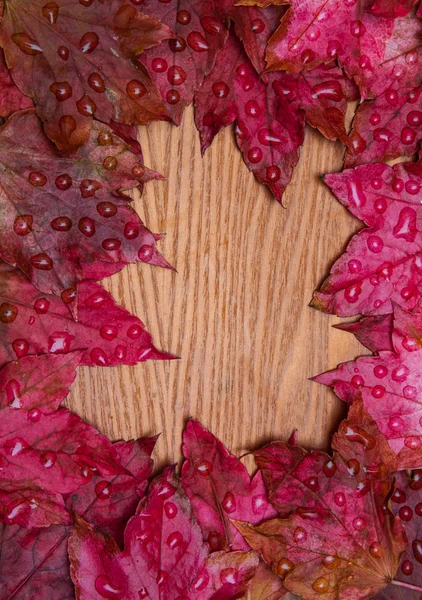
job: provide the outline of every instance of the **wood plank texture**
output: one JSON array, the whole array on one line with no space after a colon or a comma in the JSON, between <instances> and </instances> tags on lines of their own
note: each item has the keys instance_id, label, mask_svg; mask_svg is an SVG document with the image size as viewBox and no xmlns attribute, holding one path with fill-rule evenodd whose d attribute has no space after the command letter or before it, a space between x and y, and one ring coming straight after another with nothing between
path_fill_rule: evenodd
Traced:
<instances>
[{"instance_id":1,"label":"wood plank texture","mask_svg":"<svg viewBox=\"0 0 422 600\"><path fill-rule=\"evenodd\" d=\"M319 178L320 174L341 169L342 148L309 129L299 163L285 197L283 209L249 173L236 146L231 128L222 132L202 159L200 155L199 140L193 122L193 110L188 108L180 129L158 122L140 131L146 164L164 174L167 180L147 184L143 197L134 204L152 231L167 233L158 248L177 269L177 273L142 265L133 265L107 281L105 285L124 306L142 318L153 335L157 346L181 356L180 360L164 363L150 362L133 367L81 369L66 404L115 440L162 432L156 455L158 463L179 461L182 428L189 417L196 417L238 455L270 439L286 439L297 427L301 444L325 448L344 408L331 392L307 379L364 351L351 335L329 327L337 320L307 307L312 293L359 224L340 206Z\"/></svg>"}]
</instances>

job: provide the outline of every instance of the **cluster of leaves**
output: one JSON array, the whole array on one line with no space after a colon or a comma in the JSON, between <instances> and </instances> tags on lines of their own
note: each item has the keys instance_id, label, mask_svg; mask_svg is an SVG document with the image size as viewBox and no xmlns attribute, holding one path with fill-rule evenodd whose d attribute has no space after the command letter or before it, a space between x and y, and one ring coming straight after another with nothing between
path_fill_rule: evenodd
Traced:
<instances>
[{"instance_id":1,"label":"cluster of leaves","mask_svg":"<svg viewBox=\"0 0 422 600\"><path fill-rule=\"evenodd\" d=\"M61 405L84 353L26 356L3 367L0 373L0 406L1 416L0 477L0 598L23 599L34 595L51 600L79 599L222 600L280 600L288 590L307 600L323 598L419 599L422 589L422 542L419 531L422 512L422 469L399 471L400 459L389 437L380 432L378 415L367 400L355 399L332 441L332 454L301 449L294 435L288 443L273 442L254 452L258 469L252 479L242 462L197 421L189 421L183 435L183 462L178 472L173 465L151 480L153 465L151 455L157 438L113 443Z\"/></svg>"},{"instance_id":2,"label":"cluster of leaves","mask_svg":"<svg viewBox=\"0 0 422 600\"><path fill-rule=\"evenodd\" d=\"M0 599L17 600L38 595L43 599L202 600L278 600L289 590L308 600L420 599L422 591L422 536L418 531L422 510L422 413L420 409L422 328L422 244L419 228L422 193L422 162L386 166L385 161L417 152L422 135L422 11L415 0L310 0L272 1L176 0L3 0L0 4L0 117L7 120L0 131L0 523ZM161 118L179 125L185 106L193 102L203 152L222 128L233 123L237 142L248 166L280 201L298 160L306 123L346 145L345 171L324 178L341 202L368 226L353 238L313 301L314 307L343 316L364 315L360 321L340 327L351 331L375 353L315 378L329 386L349 405L349 414L332 440L332 454L301 449L293 436L289 443L274 442L253 453L259 468L252 480L243 464L195 420L188 423L183 438L184 461L179 472L172 466L150 482L155 438L113 443L61 405L79 364L103 366L173 358L155 348L142 322L117 305L97 281L136 261L170 268L155 246L160 236L149 231L132 208L128 191L161 176L145 167L135 128ZM349 134L344 126L347 101L361 99Z\"/></svg>"}]
</instances>

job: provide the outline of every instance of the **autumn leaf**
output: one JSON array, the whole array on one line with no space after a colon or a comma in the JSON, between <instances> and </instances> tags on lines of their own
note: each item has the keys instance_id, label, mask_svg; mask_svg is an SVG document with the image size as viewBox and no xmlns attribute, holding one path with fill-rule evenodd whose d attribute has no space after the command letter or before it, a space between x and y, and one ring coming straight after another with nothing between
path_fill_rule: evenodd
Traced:
<instances>
[{"instance_id":1,"label":"autumn leaf","mask_svg":"<svg viewBox=\"0 0 422 600\"><path fill-rule=\"evenodd\" d=\"M372 417L397 456L399 469L422 468L422 406L420 400L422 393L421 379L422 375L421 363L422 337L422 315L410 313L396 306L394 311L393 332L392 337L394 352L380 351L378 355L373 357L362 357L350 362L341 364L338 368L318 376L313 380L332 387L335 392L342 400L351 403L359 392L362 396L365 409Z\"/></svg>"},{"instance_id":2,"label":"autumn leaf","mask_svg":"<svg viewBox=\"0 0 422 600\"><path fill-rule=\"evenodd\" d=\"M344 254L337 260L319 291L315 292L312 304L315 308L341 316L386 314L392 312L392 301L408 309L415 307L420 299L419 287L422 273L421 250L422 237L418 229L421 207L422 167L420 163L402 163L391 167L381 164L361 166L338 174L327 175L324 179L341 203L355 216L363 221L367 226L351 239Z\"/></svg>"},{"instance_id":3,"label":"autumn leaf","mask_svg":"<svg viewBox=\"0 0 422 600\"><path fill-rule=\"evenodd\" d=\"M88 140L93 117L107 123L113 120L118 122L144 124L167 115L158 93L136 55L172 36L171 31L155 18L144 16L129 2L114 0L105 3L74 0L59 0L47 3L43 0L4 0L4 12L0 28L0 44L3 48L14 81L24 94L34 99L48 137L62 150L73 152Z\"/></svg>"},{"instance_id":4,"label":"autumn leaf","mask_svg":"<svg viewBox=\"0 0 422 600\"><path fill-rule=\"evenodd\" d=\"M125 471L118 463L111 443L95 429L64 408L59 408L59 404L74 378L75 370L81 356L49 355L42 357L26 357L3 368L1 377L4 387L1 394L0 451L0 521L28 527L69 523L69 516L64 507L63 495L72 493L95 473L103 475L116 475Z\"/></svg>"},{"instance_id":5,"label":"autumn leaf","mask_svg":"<svg viewBox=\"0 0 422 600\"><path fill-rule=\"evenodd\" d=\"M202 540L202 534L192 517L189 503L180 484L174 475L172 468L166 468L162 476L152 482L147 498L140 505L135 516L128 522L125 533L125 549L121 552L113 539L94 532L94 528L78 517L69 544L69 555L71 563L71 575L75 585L77 599L102 599L107 593L126 600L137 600L148 597L152 600L163 598L174 600L188 594L190 598L205 600L220 592L222 598L234 598L244 591L257 566L257 556L253 553L215 553L208 557L209 550Z\"/></svg>"},{"instance_id":6,"label":"autumn leaf","mask_svg":"<svg viewBox=\"0 0 422 600\"><path fill-rule=\"evenodd\" d=\"M392 341L392 328L393 324L392 313L385 315L380 315L372 317L365 317L353 323L343 323L334 325L335 328L341 330L353 333L360 343L369 349L373 352L378 352L382 350L394 351L394 347Z\"/></svg>"},{"instance_id":7,"label":"autumn leaf","mask_svg":"<svg viewBox=\"0 0 422 600\"><path fill-rule=\"evenodd\" d=\"M124 192L157 175L139 163L137 155L105 125L96 122L92 125L88 144L75 156L69 157L59 153L45 137L41 124L33 109L14 114L0 131L0 163L3 173L0 195L0 257L8 263L19 266L30 278L35 286L46 293L64 294L66 302L70 302L77 282L86 277L89 269L101 262L108 263L108 274L121 269L127 262L141 261L164 266L169 266L155 249L155 236L145 227L137 214L128 204L129 198Z\"/></svg>"},{"instance_id":8,"label":"autumn leaf","mask_svg":"<svg viewBox=\"0 0 422 600\"><path fill-rule=\"evenodd\" d=\"M393 481L396 465L394 454L370 417L364 410L361 402L357 402L350 408L348 420L342 422L333 439L333 457L319 451L307 452L303 449L275 441L254 453L262 473L271 502L281 516L256 526L236 521L237 527L250 545L262 554L263 558L284 580L285 587L305 600L320 598L323 593L326 600L362 600L372 596L392 581L406 545L405 533L399 518L394 518L384 503Z\"/></svg>"},{"instance_id":9,"label":"autumn leaf","mask_svg":"<svg viewBox=\"0 0 422 600\"><path fill-rule=\"evenodd\" d=\"M422 46L420 38L422 24L412 12L400 19L384 18L373 14L368 10L373 3L372 0L357 3L353 1L340 3L335 0L293 0L292 5L283 18L280 27L269 42L267 53L268 68L271 70L280 69L293 73L312 69L321 64L327 64L337 59L340 65L344 67L348 76L355 79L363 98L377 96L395 86L398 78L402 87L414 88L421 83L421 75L418 63L422 55ZM356 150L360 151L359 140L355 139Z\"/></svg>"},{"instance_id":10,"label":"autumn leaf","mask_svg":"<svg viewBox=\"0 0 422 600\"><path fill-rule=\"evenodd\" d=\"M165 42L156 47L146 51L140 58L147 68L152 79L160 92L167 110L174 122L179 125L184 107L192 102L195 91L200 88L205 76L210 73L214 65L217 53L223 46L228 33L218 10L215 0L208 1L196 0L194 2L170 0L166 2L156 2L142 5L142 10L151 16L159 19L173 31L176 37Z\"/></svg>"},{"instance_id":11,"label":"autumn leaf","mask_svg":"<svg viewBox=\"0 0 422 600\"><path fill-rule=\"evenodd\" d=\"M392 585L388 586L379 594L373 600L392 600L420 600L422 589L422 534L420 517L422 513L421 472L417 471L409 473L402 471L397 474L395 490L391 497L391 506L393 513L400 518L407 534L408 545L401 559L400 566L394 578L403 586Z\"/></svg>"},{"instance_id":12,"label":"autumn leaf","mask_svg":"<svg viewBox=\"0 0 422 600\"><path fill-rule=\"evenodd\" d=\"M10 73L5 62L3 51L0 49L0 117L6 119L14 112L32 107L33 105L32 101L21 93L11 78Z\"/></svg>"},{"instance_id":13,"label":"autumn leaf","mask_svg":"<svg viewBox=\"0 0 422 600\"><path fill-rule=\"evenodd\" d=\"M18 269L0 270L0 366L11 360L32 354L64 354L77 350L83 350L81 363L90 366L110 366L120 364L134 364L151 359L170 359L174 356L156 349L142 321L115 303L111 295L98 284L86 281L78 285L77 306L78 322L74 321L65 304L56 295L40 293Z\"/></svg>"},{"instance_id":14,"label":"autumn leaf","mask_svg":"<svg viewBox=\"0 0 422 600\"><path fill-rule=\"evenodd\" d=\"M73 584L70 577L67 543L72 527L57 525L46 528L27 529L14 525L0 525L0 594L4 593L6 598L23 599L29 594L39 594L44 600L47 589L49 593L48 600L74 600L75 596ZM97 530L107 534L113 533L120 544L123 542L123 533L128 519L134 514L136 507L146 488L147 480L151 473L153 463L150 457L156 438L113 443L117 459L126 473L104 477L94 473L89 480L67 499L66 508L76 510L96 526Z\"/></svg>"},{"instance_id":15,"label":"autumn leaf","mask_svg":"<svg viewBox=\"0 0 422 600\"><path fill-rule=\"evenodd\" d=\"M406 16L418 2L418 0L374 0L373 4L367 9L373 14L384 17L395 18Z\"/></svg>"},{"instance_id":16,"label":"autumn leaf","mask_svg":"<svg viewBox=\"0 0 422 600\"><path fill-rule=\"evenodd\" d=\"M417 150L422 137L422 87L412 89L399 87L389 89L374 100L362 103L358 108L353 121L353 127L350 137L352 141L345 157L345 166L350 167L358 164L372 162L384 162L402 156L412 156Z\"/></svg>"}]
</instances>

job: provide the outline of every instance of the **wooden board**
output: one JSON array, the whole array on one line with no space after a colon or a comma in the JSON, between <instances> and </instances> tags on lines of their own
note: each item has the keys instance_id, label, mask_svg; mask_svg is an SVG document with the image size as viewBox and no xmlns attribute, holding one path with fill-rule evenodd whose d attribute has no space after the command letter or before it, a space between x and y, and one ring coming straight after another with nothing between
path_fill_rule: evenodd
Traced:
<instances>
[{"instance_id":1,"label":"wooden board","mask_svg":"<svg viewBox=\"0 0 422 600\"><path fill-rule=\"evenodd\" d=\"M164 363L150 362L133 367L80 369L67 404L113 439L127 439L162 432L156 454L159 465L180 460L181 431L188 417L197 418L238 455L271 439L286 439L297 427L301 444L326 449L344 408L329 390L309 381L310 377L364 352L362 347L348 334L330 328L338 320L307 307L314 290L359 224L337 202L320 179L321 174L341 169L342 145L326 141L316 132L308 128L301 158L285 197L285 209L275 202L264 186L259 185L244 164L230 128L222 131L202 159L192 110L188 108L180 129L161 122L140 130L146 164L165 175L166 180L147 184L143 197L134 204L152 231L167 233L158 248L177 269L177 273L144 265L132 265L106 282L106 286L125 307L139 316L152 332L157 346L181 356L180 360Z\"/></svg>"}]
</instances>

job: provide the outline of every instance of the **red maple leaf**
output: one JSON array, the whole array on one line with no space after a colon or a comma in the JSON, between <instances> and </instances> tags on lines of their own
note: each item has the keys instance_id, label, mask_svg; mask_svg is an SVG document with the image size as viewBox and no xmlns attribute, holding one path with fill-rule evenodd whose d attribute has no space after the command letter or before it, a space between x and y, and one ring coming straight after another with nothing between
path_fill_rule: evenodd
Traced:
<instances>
[{"instance_id":1,"label":"red maple leaf","mask_svg":"<svg viewBox=\"0 0 422 600\"><path fill-rule=\"evenodd\" d=\"M422 236L418 228L421 212L422 164L418 163L403 163L392 167L381 164L365 165L336 174L326 176L325 181L340 201L355 216L363 221L368 226L352 238L344 254L337 260L319 291L314 294L312 305L316 308L342 316L362 314L369 315L392 313L392 300L408 309L415 307L420 299L419 289L422 273Z\"/></svg>"},{"instance_id":2,"label":"red maple leaf","mask_svg":"<svg viewBox=\"0 0 422 600\"><path fill-rule=\"evenodd\" d=\"M22 94L11 78L10 73L5 62L3 51L0 49L0 117L6 119L14 112L23 109L29 108L33 106L33 104L31 100Z\"/></svg>"},{"instance_id":3,"label":"red maple leaf","mask_svg":"<svg viewBox=\"0 0 422 600\"><path fill-rule=\"evenodd\" d=\"M386 161L402 156L410 156L416 152L422 137L422 87L415 88L401 87L399 79L397 87L391 87L374 100L366 101L360 105L355 115L348 150L345 157L345 166L350 167L361 163Z\"/></svg>"},{"instance_id":4,"label":"red maple leaf","mask_svg":"<svg viewBox=\"0 0 422 600\"><path fill-rule=\"evenodd\" d=\"M400 519L393 517L384 502L391 486L396 469L395 457L373 421L363 409L361 402L357 402L350 408L348 420L343 421L333 439L333 457L319 451L307 452L303 449L279 442L274 442L257 451L255 456L262 473L271 502L280 514L280 518L269 520L257 526L239 522L235 524L251 546L260 552L265 560L284 580L285 587L305 600L313 600L322 596L330 600L338 599L363 600L375 594L393 580L403 551L406 547L406 538Z\"/></svg>"},{"instance_id":5,"label":"red maple leaf","mask_svg":"<svg viewBox=\"0 0 422 600\"><path fill-rule=\"evenodd\" d=\"M266 183L279 201L291 177L293 169L299 158L299 151L304 135L304 117L312 126L317 127L327 138L348 141L344 125L346 100L355 97L356 89L339 68L332 65L294 76L280 73L273 73L266 76L264 81L259 78L236 37L232 32L223 49L219 54L213 71L205 80L201 88L195 95L195 120L201 136L201 148L203 153L220 129L234 122L237 141L248 167L261 183Z\"/></svg>"},{"instance_id":6,"label":"red maple leaf","mask_svg":"<svg viewBox=\"0 0 422 600\"><path fill-rule=\"evenodd\" d=\"M373 14L384 17L395 18L406 16L418 2L418 0L374 0L372 5L367 9Z\"/></svg>"},{"instance_id":7,"label":"red maple leaf","mask_svg":"<svg viewBox=\"0 0 422 600\"><path fill-rule=\"evenodd\" d=\"M4 0L4 12L0 28L0 43L4 50L13 79L23 93L33 98L47 134L61 150L74 151L88 140L93 117L105 122L113 121L142 124L167 115L156 89L136 56L144 50L171 36L171 32L156 19L143 15L129 2L114 0L105 3L74 0L59 0L47 3L43 0Z\"/></svg>"},{"instance_id":8,"label":"red maple leaf","mask_svg":"<svg viewBox=\"0 0 422 600\"><path fill-rule=\"evenodd\" d=\"M420 600L422 588L422 534L420 518L422 512L421 471L408 472L400 471L396 477L396 486L391 498L391 506L394 513L399 516L405 528L408 540L408 545L401 559L401 563L395 578L402 583L402 588L392 585L385 588L374 600Z\"/></svg>"},{"instance_id":9,"label":"red maple leaf","mask_svg":"<svg viewBox=\"0 0 422 600\"><path fill-rule=\"evenodd\" d=\"M380 315L372 317L364 317L358 321L351 323L344 323L333 325L337 329L347 331L354 334L358 341L373 352L377 352L384 350L394 351L392 340L392 329L393 319L391 313L386 315Z\"/></svg>"},{"instance_id":10,"label":"red maple leaf","mask_svg":"<svg viewBox=\"0 0 422 600\"><path fill-rule=\"evenodd\" d=\"M116 459L112 444L95 429L64 408L59 409L59 405L75 376L75 369L81 357L77 355L48 355L40 357L25 357L4 367L1 373L2 387L0 402L1 413L0 436L0 494L1 500L0 520L5 523L23 525L27 527L44 526L69 522L69 515L65 509L63 495L72 493L95 473L107 476L125 472Z\"/></svg>"},{"instance_id":11,"label":"red maple leaf","mask_svg":"<svg viewBox=\"0 0 422 600\"><path fill-rule=\"evenodd\" d=\"M71 532L71 526L53 526L28 530L15 525L3 525L0 529L0 597L21 600L29 594L39 594L43 599L48 589L50 600L74 600L74 587L70 577L67 549L68 536ZM67 499L66 508L75 510L89 520L103 533L112 533L117 537L118 543L122 543L124 530L127 521L134 513L137 505L144 492L153 464L150 458L155 442L155 438L113 443L117 459L126 472L115 476L102 477L93 473L91 479Z\"/></svg>"},{"instance_id":12,"label":"red maple leaf","mask_svg":"<svg viewBox=\"0 0 422 600\"><path fill-rule=\"evenodd\" d=\"M65 304L57 296L44 294L35 288L21 271L14 269L0 269L0 366L11 360L30 354L63 354L77 350L83 350L81 364L104 366L120 364L134 364L150 359L170 359L175 357L155 349L150 335L141 321L122 307L116 304L110 294L96 283L86 281L79 284L76 311L78 315L78 322L74 321Z\"/></svg>"},{"instance_id":13,"label":"red maple leaf","mask_svg":"<svg viewBox=\"0 0 422 600\"><path fill-rule=\"evenodd\" d=\"M148 230L128 203L129 197L123 192L157 175L139 163L138 155L131 152L129 147L106 126L97 122L92 123L89 141L75 156L69 157L59 153L43 133L41 124L33 109L13 114L0 133L0 162L3 170L1 200L0 257L10 264L16 264L29 276L36 287L47 293L64 294L64 300L70 302L74 294L74 285L99 263L107 263L108 273L119 271L123 264L137 260L165 266L169 266L155 249L156 237Z\"/></svg>"},{"instance_id":14,"label":"red maple leaf","mask_svg":"<svg viewBox=\"0 0 422 600\"><path fill-rule=\"evenodd\" d=\"M232 524L230 519L246 520L252 523L258 523L265 519L273 517L276 513L269 503L260 471L251 479L246 468L239 459L229 453L226 447L197 421L191 420L187 424L183 437L183 452L185 459L182 469L181 478L186 494L190 500L193 514L201 528L204 540L208 542L211 550L248 550L249 548ZM281 598L286 592L280 581L265 564L261 563L251 582L250 599L259 600L260 594L265 592L264 599L275 600Z\"/></svg>"},{"instance_id":15,"label":"red maple leaf","mask_svg":"<svg viewBox=\"0 0 422 600\"><path fill-rule=\"evenodd\" d=\"M368 11L373 2L366 0L362 2L349 1L340 3L336 0L294 0L291 7L283 18L280 27L269 42L267 53L268 69L284 69L291 73L312 69L321 64L327 64L336 59L345 69L348 76L355 79L360 89L363 98L384 92L395 85L398 79L405 78L406 87L416 87L421 81L419 62L422 55L422 45L420 39L422 24L412 12L400 19L383 18ZM355 140L356 149L359 150L358 140Z\"/></svg>"},{"instance_id":16,"label":"red maple leaf","mask_svg":"<svg viewBox=\"0 0 422 600\"><path fill-rule=\"evenodd\" d=\"M217 52L224 44L228 32L219 13L215 0L204 3L198 0L192 2L171 0L166 2L154 2L142 6L142 10L147 14L160 19L164 23L173 31L176 37L165 42L160 45L145 52L141 57L158 89L159 89L168 112L175 123L179 125L184 107L192 102L195 91L201 86L204 78L213 68Z\"/></svg>"},{"instance_id":17,"label":"red maple leaf","mask_svg":"<svg viewBox=\"0 0 422 600\"><path fill-rule=\"evenodd\" d=\"M254 552L244 553L238 552L209 554L208 547L203 543L201 531L192 518L189 502L185 496L181 485L173 474L173 468L166 468L162 476L152 482L147 498L140 505L135 516L128 522L125 533L125 549L121 552L113 539L96 533L93 527L78 518L72 535L69 541L69 555L71 563L71 575L75 585L78 599L99 599L111 596L128 600L143 598L174 600L187 595L192 599L203 600L219 597L232 598L243 594L257 566L258 559Z\"/></svg>"},{"instance_id":18,"label":"red maple leaf","mask_svg":"<svg viewBox=\"0 0 422 600\"><path fill-rule=\"evenodd\" d=\"M422 468L422 407L419 399L422 395L421 379L422 314L413 314L396 306L394 312L393 336L392 337L394 352L380 351L378 355L373 357L362 357L354 361L341 364L338 368L318 376L313 380L332 387L337 395L346 402L353 402L357 394L361 394L365 409L375 421L397 456L399 469Z\"/></svg>"}]
</instances>

